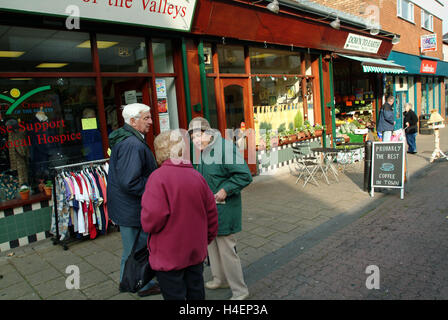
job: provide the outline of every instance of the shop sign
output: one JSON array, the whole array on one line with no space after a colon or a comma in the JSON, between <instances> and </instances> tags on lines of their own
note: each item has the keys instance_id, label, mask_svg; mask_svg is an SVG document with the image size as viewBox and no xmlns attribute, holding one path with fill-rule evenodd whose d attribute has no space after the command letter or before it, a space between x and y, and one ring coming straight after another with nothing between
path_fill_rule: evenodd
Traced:
<instances>
[{"instance_id":1,"label":"shop sign","mask_svg":"<svg viewBox=\"0 0 448 320\"><path fill-rule=\"evenodd\" d=\"M426 35L422 35L421 38L420 45L422 54L424 52L432 52L437 51L437 34L433 33L435 34Z\"/></svg>"},{"instance_id":2,"label":"shop sign","mask_svg":"<svg viewBox=\"0 0 448 320\"><path fill-rule=\"evenodd\" d=\"M190 31L192 20L197 0L132 0L48 0L44 1L28 0L0 0L0 8L13 11L22 11L32 13L54 15L68 17L70 10L66 9L74 5L79 8L79 17L91 20L96 20L152 27L177 30L182 31Z\"/></svg>"},{"instance_id":3,"label":"shop sign","mask_svg":"<svg viewBox=\"0 0 448 320\"><path fill-rule=\"evenodd\" d=\"M437 69L437 61L427 60L423 60L422 59L420 72L422 73L435 74Z\"/></svg>"},{"instance_id":4,"label":"shop sign","mask_svg":"<svg viewBox=\"0 0 448 320\"><path fill-rule=\"evenodd\" d=\"M349 33L346 42L344 46L344 49L364 52L373 53L378 53L378 51L382 43L382 40L375 39L355 34Z\"/></svg>"},{"instance_id":5,"label":"shop sign","mask_svg":"<svg viewBox=\"0 0 448 320\"><path fill-rule=\"evenodd\" d=\"M372 151L372 173L371 178L372 194L373 196L374 188L400 188L404 191L404 176L405 146L403 141L401 142L373 142Z\"/></svg>"}]
</instances>

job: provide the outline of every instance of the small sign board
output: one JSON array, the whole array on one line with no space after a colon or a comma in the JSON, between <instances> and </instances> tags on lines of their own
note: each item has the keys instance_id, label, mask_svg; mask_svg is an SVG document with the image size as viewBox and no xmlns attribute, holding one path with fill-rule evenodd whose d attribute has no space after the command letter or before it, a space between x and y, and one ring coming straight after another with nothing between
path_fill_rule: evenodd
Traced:
<instances>
[{"instance_id":1,"label":"small sign board","mask_svg":"<svg viewBox=\"0 0 448 320\"><path fill-rule=\"evenodd\" d=\"M427 52L433 52L437 51L437 34L433 33L435 34L423 35L421 36L420 43L421 51L422 53Z\"/></svg>"},{"instance_id":2,"label":"small sign board","mask_svg":"<svg viewBox=\"0 0 448 320\"><path fill-rule=\"evenodd\" d=\"M401 189L401 199L405 198L404 197L405 158L405 144L403 140L399 142L373 142L372 149L372 161L371 166L372 170L371 177L371 195L373 198L374 188L396 188Z\"/></svg>"}]
</instances>

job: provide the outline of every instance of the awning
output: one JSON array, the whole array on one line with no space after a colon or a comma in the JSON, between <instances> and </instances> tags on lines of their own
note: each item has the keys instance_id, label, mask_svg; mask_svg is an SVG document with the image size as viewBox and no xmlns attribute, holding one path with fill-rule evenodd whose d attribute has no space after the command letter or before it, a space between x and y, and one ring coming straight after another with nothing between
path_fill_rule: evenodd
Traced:
<instances>
[{"instance_id":1,"label":"awning","mask_svg":"<svg viewBox=\"0 0 448 320\"><path fill-rule=\"evenodd\" d=\"M405 66L409 74L417 75L436 76L443 76L448 77L448 62L442 61L432 57L412 55L400 52L392 51L388 58L391 61L393 61ZM434 73L422 73L421 65L423 60L432 60L437 62L437 67Z\"/></svg>"},{"instance_id":2,"label":"awning","mask_svg":"<svg viewBox=\"0 0 448 320\"><path fill-rule=\"evenodd\" d=\"M406 68L403 66L396 64L392 61L357 56L353 56L338 54L339 56L361 62L362 67L364 72L383 73L387 73L398 74L407 73Z\"/></svg>"}]
</instances>

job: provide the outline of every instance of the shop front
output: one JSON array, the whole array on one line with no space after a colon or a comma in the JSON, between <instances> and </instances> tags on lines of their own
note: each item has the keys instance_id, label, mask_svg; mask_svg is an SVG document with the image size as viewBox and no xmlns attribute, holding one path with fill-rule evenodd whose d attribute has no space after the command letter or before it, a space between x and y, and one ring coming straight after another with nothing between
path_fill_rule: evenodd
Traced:
<instances>
[{"instance_id":1,"label":"shop front","mask_svg":"<svg viewBox=\"0 0 448 320\"><path fill-rule=\"evenodd\" d=\"M340 134L348 137L350 142L363 143L368 132L368 128L375 128L376 121L382 102L384 94L388 95L388 87L383 87L384 78L388 79L391 74L403 74L407 72L404 67L386 60L368 58L355 56L343 55L340 54L334 65L335 83L336 125ZM397 122L399 122L398 118L401 117L402 104L397 100L396 111Z\"/></svg>"},{"instance_id":2,"label":"shop front","mask_svg":"<svg viewBox=\"0 0 448 320\"><path fill-rule=\"evenodd\" d=\"M81 29L67 30L67 19L50 16L54 14L65 15L66 6L47 8L43 6L38 8L28 1L17 1L3 9L0 25L0 175L0 252L48 237L53 213L52 193L45 193L45 186L57 187L53 185L55 172L53 168L61 166L107 159L109 146L108 134L124 124L121 112L123 106L130 103L139 102L152 106L151 111L154 125L146 139L151 147L154 137L162 131L187 126L183 81L181 39L176 29L183 32L191 27L195 1L189 1L193 6L184 9L186 16L182 25L152 19L145 27L130 25L118 25L107 22L114 19L113 15L101 16L102 8L99 2L86 3L80 2L81 12L86 12L86 17L105 21L99 22L81 19ZM122 23L134 23L136 15L124 18L119 13L132 8L114 7ZM155 28L170 29L163 32Z\"/></svg>"},{"instance_id":3,"label":"shop front","mask_svg":"<svg viewBox=\"0 0 448 320\"><path fill-rule=\"evenodd\" d=\"M418 56L392 51L388 59L404 66L408 72L406 76L398 76L386 78L386 83L390 85L390 93L394 95L398 99L404 103L411 103L416 114L419 115L429 114L431 110L436 109L438 113L445 117L446 113L444 106L446 100L444 92L445 88L444 80L448 73L448 63L437 59L426 56Z\"/></svg>"},{"instance_id":4,"label":"shop front","mask_svg":"<svg viewBox=\"0 0 448 320\"><path fill-rule=\"evenodd\" d=\"M331 144L335 132L333 94L333 52L352 55L360 52L347 45L350 39L362 37L355 32L366 33L347 21L340 29L333 29L325 15L301 10L294 6L284 7L276 14L266 10L265 4L248 1L175 1L171 4L161 1L134 3L130 1L80 1L80 29L76 28L76 15L67 17L66 10L70 1L61 1L53 7L39 6L32 2L20 0L3 7L0 23L0 127L1 140L0 251L6 250L47 237L50 229L53 203L51 196L44 193L44 187L54 176L54 167L107 159L109 146L108 136L111 131L123 125L121 109L126 104L140 102L150 105L154 125L146 140L151 147L155 136L165 130L188 127L188 122L196 116L204 116L228 138L234 140L244 153L253 174L260 174L288 164L293 160L292 146L303 141L310 141L318 146ZM373 58L387 58L392 46L390 37L377 36L376 50L364 54ZM25 185L30 191L27 199L20 199L19 190Z\"/></svg>"}]
</instances>

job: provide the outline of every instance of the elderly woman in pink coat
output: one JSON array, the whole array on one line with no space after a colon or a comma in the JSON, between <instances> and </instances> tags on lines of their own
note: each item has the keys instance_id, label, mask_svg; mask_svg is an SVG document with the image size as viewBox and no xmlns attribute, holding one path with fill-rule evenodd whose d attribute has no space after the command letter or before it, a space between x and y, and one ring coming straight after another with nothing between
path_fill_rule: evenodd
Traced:
<instances>
[{"instance_id":1,"label":"elderly woman in pink coat","mask_svg":"<svg viewBox=\"0 0 448 320\"><path fill-rule=\"evenodd\" d=\"M154 144L157 161L160 167L150 175L142 199L141 223L144 231L150 234L148 245L150 254L149 261L152 268L156 273L164 300L203 300L205 296L203 273L203 263L207 255L207 247L217 235L218 225L218 215L214 196L206 181L193 167L188 158L189 154L184 157L182 152L186 149L184 137L179 130L163 132L155 138Z\"/></svg>"}]
</instances>

